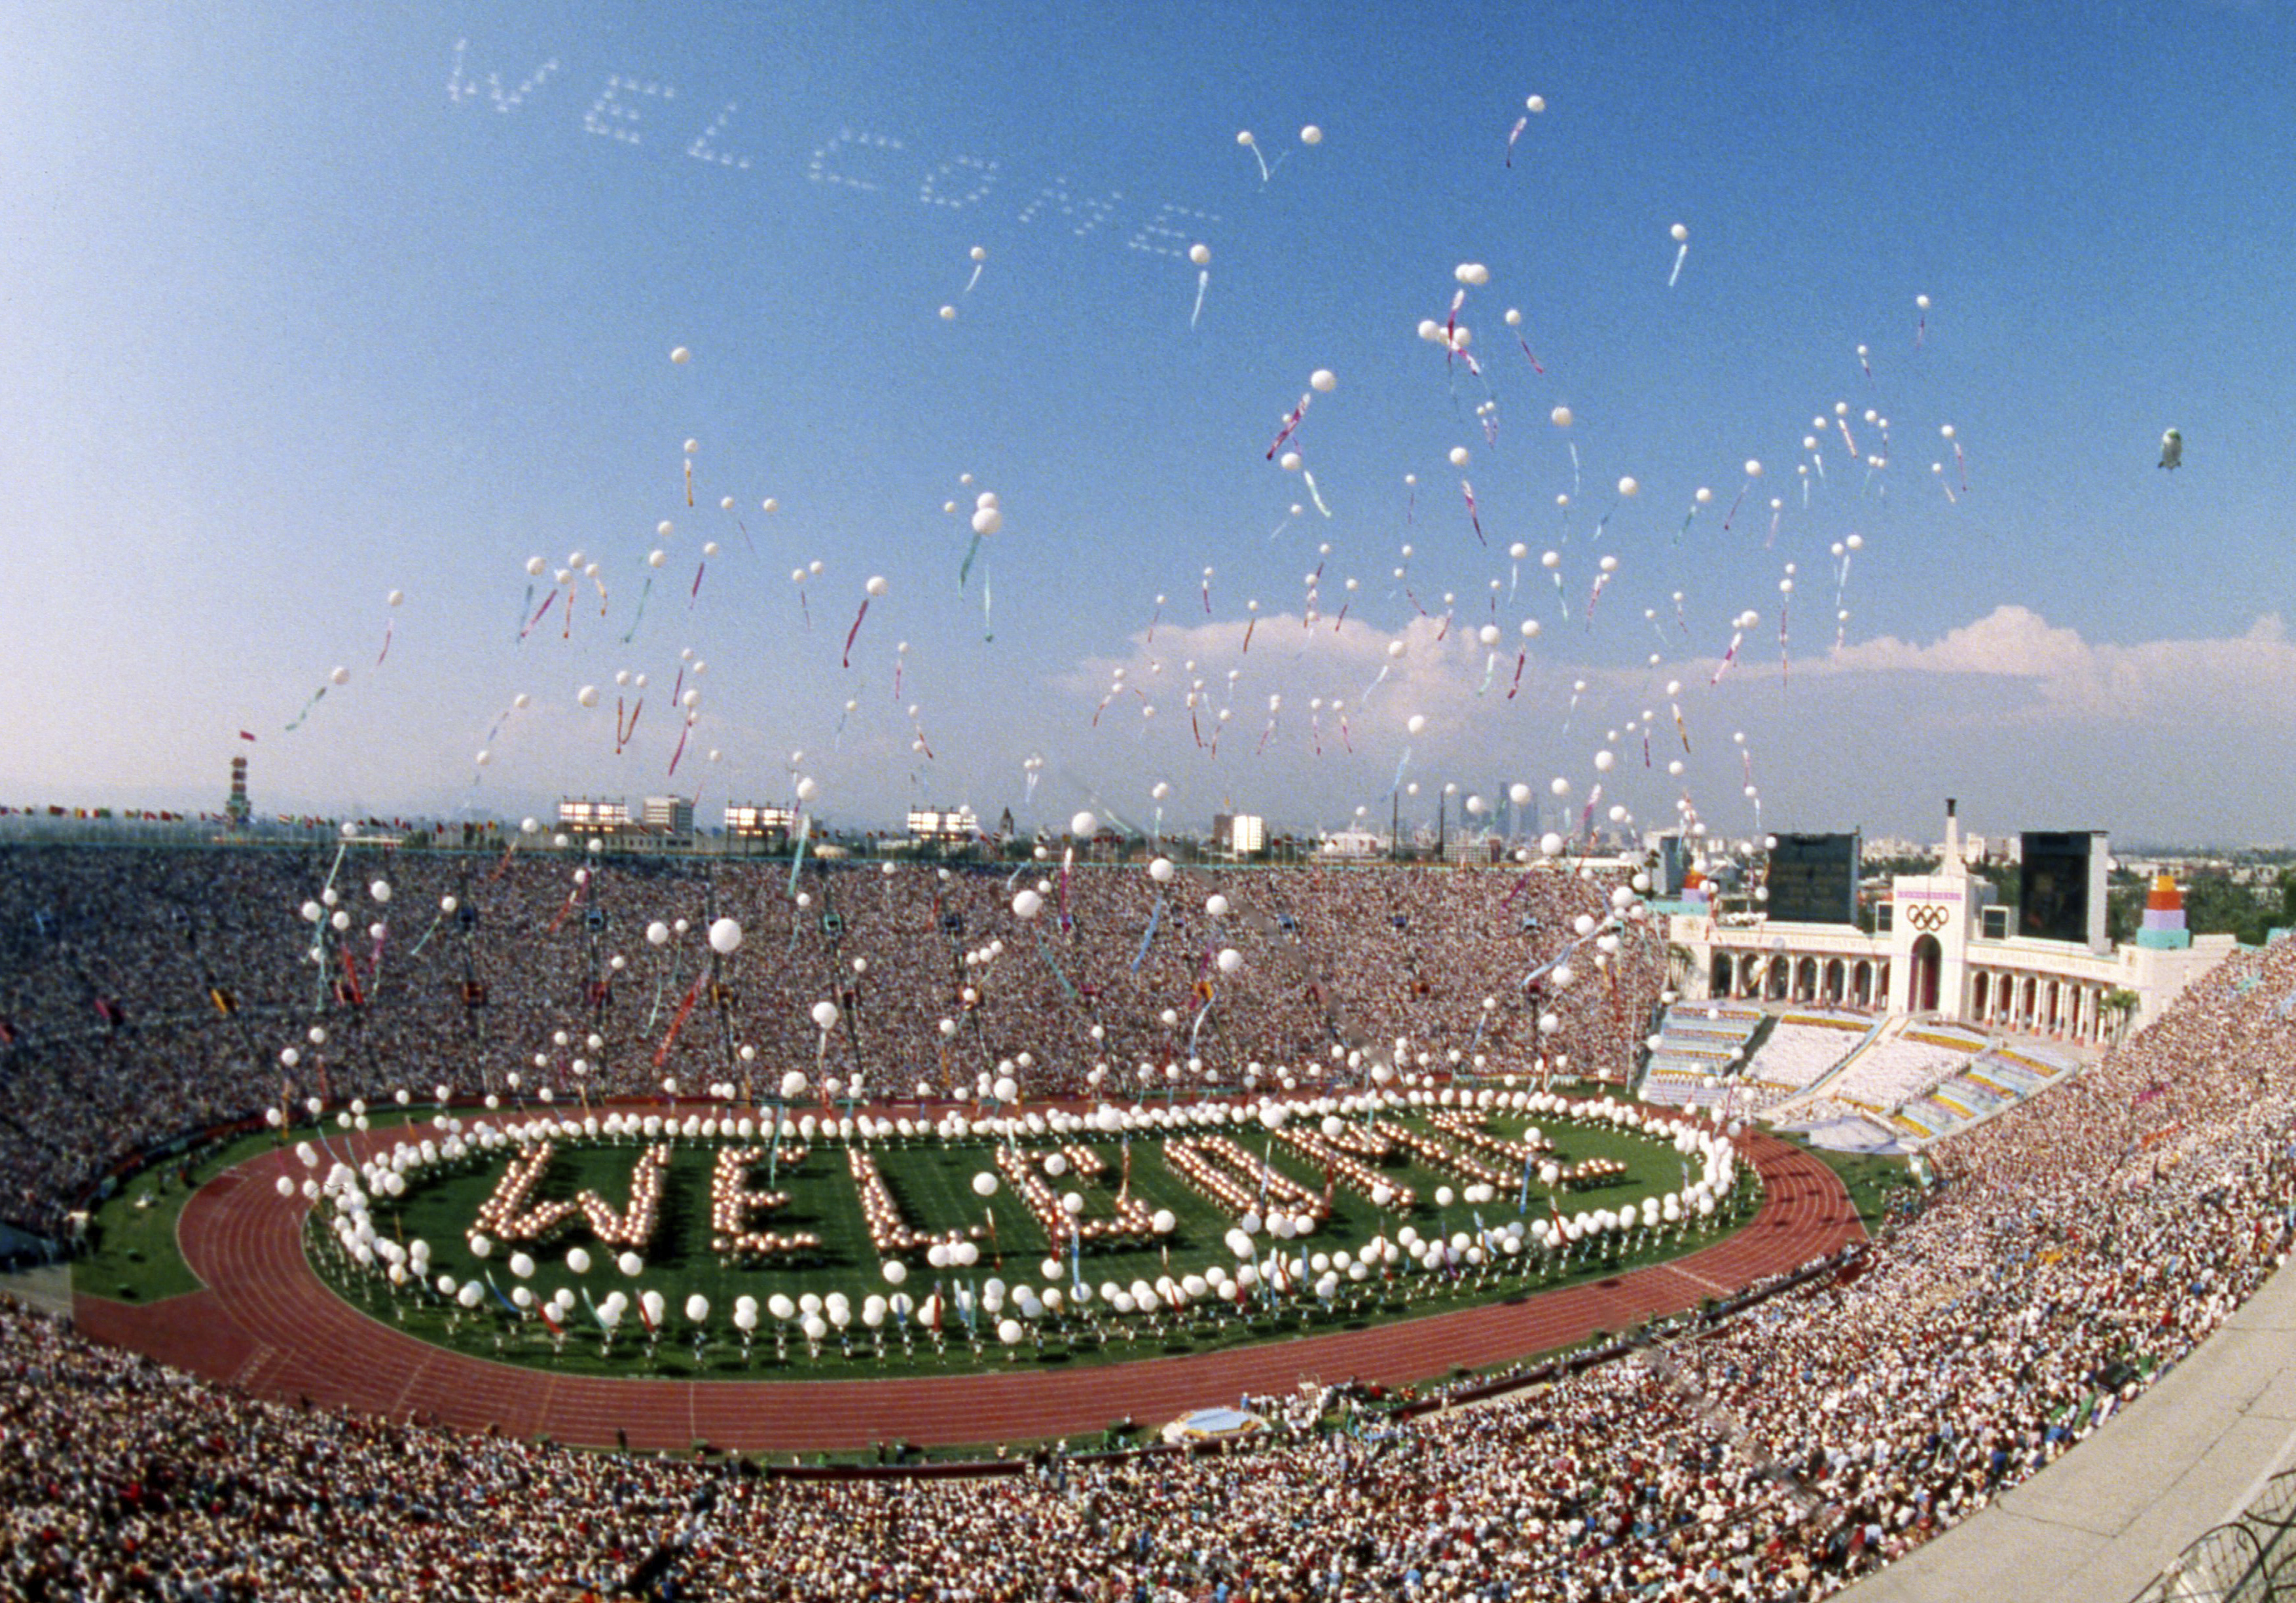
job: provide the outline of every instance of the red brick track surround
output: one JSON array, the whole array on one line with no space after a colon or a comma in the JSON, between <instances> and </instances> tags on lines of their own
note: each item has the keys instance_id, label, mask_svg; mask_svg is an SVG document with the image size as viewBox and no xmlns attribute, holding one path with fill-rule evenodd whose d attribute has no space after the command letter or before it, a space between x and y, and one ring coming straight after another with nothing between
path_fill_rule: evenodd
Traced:
<instances>
[{"instance_id":1,"label":"red brick track surround","mask_svg":"<svg viewBox=\"0 0 2296 1603\"><path fill-rule=\"evenodd\" d=\"M1740 1147L1764 1180L1765 1200L1753 1221L1727 1238L1674 1262L1543 1294L1380 1326L1190 1356L1049 1370L882 1379L697 1381L574 1376L488 1361L421 1342L340 1299L317 1278L304 1256L299 1226L305 1204L280 1198L274 1181L294 1166L287 1152L268 1153L217 1178L188 1201L177 1228L181 1251L206 1289L142 1307L85 1295L76 1303L81 1331L259 1396L437 1420L451 1426L604 1446L623 1430L632 1449L685 1448L700 1440L743 1451L852 1448L888 1440L938 1444L1093 1434L1124 1415L1153 1424L1249 1393L1287 1392L1306 1377L1405 1384L1443 1373L1455 1364L1482 1367L1571 1344L1599 1329L1616 1331L1805 1263L1863 1235L1850 1199L1835 1174L1816 1158L1766 1135L1749 1131ZM365 1138L378 1150L404 1135L396 1130Z\"/></svg>"}]
</instances>

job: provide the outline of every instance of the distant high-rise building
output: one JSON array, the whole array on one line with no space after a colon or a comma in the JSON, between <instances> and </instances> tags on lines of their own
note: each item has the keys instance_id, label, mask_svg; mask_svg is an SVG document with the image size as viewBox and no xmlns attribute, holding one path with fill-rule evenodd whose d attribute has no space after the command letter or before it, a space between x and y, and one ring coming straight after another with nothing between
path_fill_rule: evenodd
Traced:
<instances>
[{"instance_id":1,"label":"distant high-rise building","mask_svg":"<svg viewBox=\"0 0 2296 1603\"><path fill-rule=\"evenodd\" d=\"M1239 858L1264 852L1267 842L1265 818L1256 815L1219 813L1214 815L1211 832L1215 846L1231 852Z\"/></svg>"},{"instance_id":2,"label":"distant high-rise building","mask_svg":"<svg viewBox=\"0 0 2296 1603\"><path fill-rule=\"evenodd\" d=\"M647 829L676 836L691 836L694 830L694 812L693 801L682 796L648 796L643 802L643 823Z\"/></svg>"},{"instance_id":3,"label":"distant high-rise building","mask_svg":"<svg viewBox=\"0 0 2296 1603\"><path fill-rule=\"evenodd\" d=\"M1494 813L1497 834L1510 840L1537 832L1537 810L1535 802L1527 800L1520 804L1515 801L1509 785L1503 783L1496 788Z\"/></svg>"}]
</instances>

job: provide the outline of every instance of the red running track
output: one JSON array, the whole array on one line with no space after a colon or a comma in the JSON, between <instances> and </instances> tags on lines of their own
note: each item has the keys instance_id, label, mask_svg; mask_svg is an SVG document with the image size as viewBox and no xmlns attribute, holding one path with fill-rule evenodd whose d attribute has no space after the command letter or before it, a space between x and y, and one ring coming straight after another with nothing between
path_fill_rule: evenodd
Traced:
<instances>
[{"instance_id":1,"label":"red running track","mask_svg":"<svg viewBox=\"0 0 2296 1603\"><path fill-rule=\"evenodd\" d=\"M299 1227L304 1204L279 1197L274 1181L294 1163L288 1152L269 1153L216 1179L189 1200L177 1226L180 1248L205 1290L142 1307L84 1296L76 1304L81 1331L260 1396L403 1418L416 1414L456 1427L605 1446L624 1431L632 1449L685 1448L699 1441L742 1451L849 1449L895 1439L931 1445L1094 1434L1121 1416L1154 1423L1250 1393L1287 1393L1305 1378L1359 1378L1395 1387L1464 1365L1480 1369L1577 1343L1598 1329L1618 1331L1805 1263L1864 1235L1849 1197L1833 1172L1816 1158L1764 1134L1748 1132L1740 1144L1766 1186L1763 1204L1748 1226L1713 1245L1668 1263L1527 1297L1380 1326L1195 1355L1061 1370L832 1381L693 1381L561 1375L465 1356L415 1339L336 1296L305 1260ZM377 1147L400 1137L395 1130L367 1138Z\"/></svg>"}]
</instances>

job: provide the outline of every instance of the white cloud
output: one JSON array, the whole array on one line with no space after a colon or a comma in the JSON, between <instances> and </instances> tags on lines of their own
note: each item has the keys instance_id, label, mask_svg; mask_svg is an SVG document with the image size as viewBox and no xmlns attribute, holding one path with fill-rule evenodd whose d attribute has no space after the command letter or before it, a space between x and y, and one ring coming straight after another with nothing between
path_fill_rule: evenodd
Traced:
<instances>
[{"instance_id":1,"label":"white cloud","mask_svg":"<svg viewBox=\"0 0 2296 1603\"><path fill-rule=\"evenodd\" d=\"M2018 681L2024 686L2021 700L1997 702L1994 715L2005 721L2030 722L2038 719L2128 721L2200 710L2214 719L2284 706L2290 685L2296 685L2296 651L2277 615L2261 616L2244 635L2226 638L2144 641L2128 645L2089 644L2075 629L2054 626L2025 606L2005 605L1926 645L1915 645L1887 635L1846 646L1808 665L1813 675L1942 676Z\"/></svg>"},{"instance_id":2,"label":"white cloud","mask_svg":"<svg viewBox=\"0 0 2296 1603\"><path fill-rule=\"evenodd\" d=\"M1933 793L1980 797L2020 826L2038 818L2100 819L2119 829L2157 829L2178 818L2232 836L2256 835L2267 818L2199 779L2237 766L2286 767L2256 732L2281 725L2296 677L2296 648L2275 615L2231 637L2095 644L2022 606L2003 605L1928 640L1882 636L1830 650L1806 640L1782 677L1771 630L1755 629L1718 686L1717 655L1595 666L1576 658L1580 631L1553 629L1531 645L1518 698L1508 699L1520 640L1511 627L1488 648L1474 637L1480 621L1415 619L1397 634L1325 618L1308 629L1297 612L1164 623L1048 679L1085 719L1125 675L1079 762L1176 782L1175 815L1236 802L1285 818L1331 820L1363 805L1381 812L1391 787L1458 780L1467 789L1521 777L1543 795L1554 775L1651 821L1667 821L1685 795L1717 826L1742 830L1757 821L1742 794L1749 777L1760 783L1770 817L1903 829L1928 818ZM1617 752L1616 771L1598 773L1589 765L1603 746ZM1192 724L1185 697L1198 680L1200 728ZM1639 722L1646 711L1652 744L1646 766ZM1430 808L1431 789L1403 805ZM1283 698L1272 731L1269 696Z\"/></svg>"},{"instance_id":3,"label":"white cloud","mask_svg":"<svg viewBox=\"0 0 2296 1603\"><path fill-rule=\"evenodd\" d=\"M1925 643L1885 635L1792 659L1794 680L1832 680L1833 690L1871 700L1891 716L2025 726L2038 720L2117 722L2195 712L2217 719L2279 708L2296 682L2296 648L2277 615L2262 616L2243 636L2098 645L2021 605L2005 604ZM1185 718L1187 692L1196 685L1207 720L1233 703L1233 722L1257 728L1266 720L1268 695L1283 695L1285 711L1305 711L1311 697L1344 703L1359 730L1424 714L1431 739L1488 727L1480 720L1507 696L1521 641L1509 628L1490 648L1478 642L1476 621L1418 618L1393 635L1351 621L1336 629L1327 618L1305 628L1296 612L1161 626L1133 636L1128 654L1089 658L1056 681L1061 688L1095 703L1124 676L1119 698ZM1531 645L1521 693L1537 703L1562 703L1580 679L1595 690L1645 699L1660 674L1684 682L1686 703L1705 699L1720 661L1717 657L1602 669L1561 660L1546 639ZM1767 672L1759 631L1721 686L1726 699L1742 679ZM1963 680L1956 694L1910 702L1913 678Z\"/></svg>"}]
</instances>

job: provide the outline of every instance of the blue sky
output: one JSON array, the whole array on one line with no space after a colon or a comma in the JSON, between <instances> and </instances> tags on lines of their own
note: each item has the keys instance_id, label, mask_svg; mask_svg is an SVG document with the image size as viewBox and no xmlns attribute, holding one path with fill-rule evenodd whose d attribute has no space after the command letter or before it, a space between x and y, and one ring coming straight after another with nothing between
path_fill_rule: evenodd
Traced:
<instances>
[{"instance_id":1,"label":"blue sky","mask_svg":"<svg viewBox=\"0 0 2296 1603\"><path fill-rule=\"evenodd\" d=\"M1742 732L1768 827L1928 831L1948 791L1980 828L2107 826L2127 837L2284 838L2291 438L2289 18L2284 9L1356 8L227 6L0 16L15 79L0 142L7 236L0 610L0 801L213 806L229 755L250 755L258 806L520 814L567 793L775 800L810 776L832 819L884 822L909 801L1021 803L1026 758L1044 758L1036 817L1102 806L1194 825L1222 805L1328 826L1406 785L1570 785L1663 825L1685 793L1717 831L1749 832ZM1295 438L1330 515L1264 452L1315 368L1335 373ZM1463 261L1490 268L1462 308L1482 380L1414 333L1447 312ZM555 569L578 549L607 586L517 638ZM1889 454L1869 471L1829 433L1804 506L1802 439L1841 402L1862 455ZM668 699L685 649L709 664L686 754ZM1004 516L960 594L966 514L986 489ZM1232 713L1214 759L1189 732L1189 680ZM615 672L648 676L646 712L617 753ZM1840 638L1830 547L1857 533ZM2169 425L2188 441L2179 473L2152 465ZM888 582L840 666L867 578ZM1776 638L1784 564L1792 563L1787 669ZM1321 564L1319 628L1302 628L1306 574ZM1543 626L1509 700L1521 619ZM1717 686L1734 615L1760 615ZM1191 243L1213 253L1196 326ZM1502 628L1490 684L1472 629ZM1748 458L1766 468L1726 534ZM1528 95L1546 101L1503 164ZM348 679L287 727L338 665Z\"/></svg>"}]
</instances>

